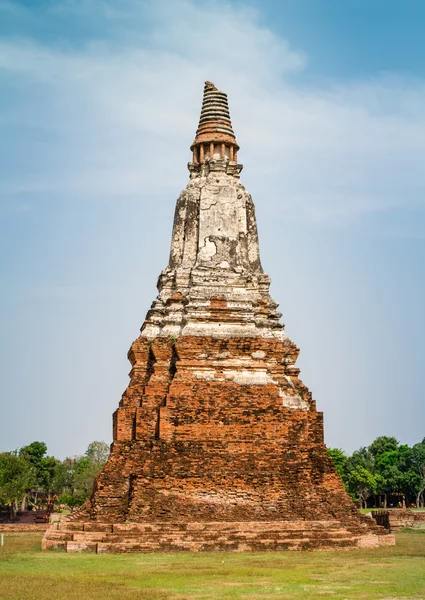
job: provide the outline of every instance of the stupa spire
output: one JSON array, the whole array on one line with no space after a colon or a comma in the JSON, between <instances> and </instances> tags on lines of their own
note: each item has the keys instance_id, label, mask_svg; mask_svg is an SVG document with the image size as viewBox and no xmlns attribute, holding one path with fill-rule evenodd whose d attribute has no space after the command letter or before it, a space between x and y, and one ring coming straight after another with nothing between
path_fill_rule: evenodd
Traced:
<instances>
[{"instance_id":1,"label":"stupa spire","mask_svg":"<svg viewBox=\"0 0 425 600\"><path fill-rule=\"evenodd\" d=\"M207 81L205 84L200 119L194 142L191 147L193 154L193 165L201 165L208 161L212 160L227 161L233 163L237 163L237 152L239 149L232 126L227 98L227 94L218 90L212 82Z\"/></svg>"},{"instance_id":2,"label":"stupa spire","mask_svg":"<svg viewBox=\"0 0 425 600\"><path fill-rule=\"evenodd\" d=\"M223 338L235 335L286 338L277 308L269 293L270 279L261 267L255 210L252 198L238 177L243 165L238 164L236 153L239 148L232 127L226 94L207 81L205 85L200 119L193 146L193 162L189 163L190 181L177 200L172 237L169 263L158 279L158 295L151 308L142 327L142 334L147 338L188 335L211 335ZM225 319L217 326L216 315L211 317L209 310L212 298L219 298L227 304Z\"/></svg>"}]
</instances>

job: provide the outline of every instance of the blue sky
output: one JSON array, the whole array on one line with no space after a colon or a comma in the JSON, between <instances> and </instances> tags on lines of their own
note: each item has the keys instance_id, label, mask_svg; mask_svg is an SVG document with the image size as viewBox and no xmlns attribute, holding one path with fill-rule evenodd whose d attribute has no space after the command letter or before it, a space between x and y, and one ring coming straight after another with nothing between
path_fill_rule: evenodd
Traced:
<instances>
[{"instance_id":1,"label":"blue sky","mask_svg":"<svg viewBox=\"0 0 425 600\"><path fill-rule=\"evenodd\" d=\"M345 0L341 3L336 0L273 0L265 3L259 2L255 4L258 8L263 7L263 18L277 34L290 40L293 45L303 49L308 55L309 77L352 78L378 74L386 71L425 76L423 37L423 23L425 7L421 0L405 0L401 3L396 0Z\"/></svg>"},{"instance_id":2,"label":"blue sky","mask_svg":"<svg viewBox=\"0 0 425 600\"><path fill-rule=\"evenodd\" d=\"M0 261L2 288L0 449L16 448L35 439L47 441L50 452L63 457L83 452L92 439L111 440L111 416L127 383L127 352L154 297L156 278L167 261L175 200L188 179L186 165L199 114L203 82L208 79L228 93L234 128L241 147L242 177L256 204L263 266L272 278L272 292L283 314L287 332L300 348L301 376L324 412L326 443L352 450L382 434L394 435L402 442L413 443L425 437L423 384L425 221L425 44L422 33L425 6L421 1L309 0L206 2L199 0L9 2L0 0Z\"/></svg>"}]
</instances>

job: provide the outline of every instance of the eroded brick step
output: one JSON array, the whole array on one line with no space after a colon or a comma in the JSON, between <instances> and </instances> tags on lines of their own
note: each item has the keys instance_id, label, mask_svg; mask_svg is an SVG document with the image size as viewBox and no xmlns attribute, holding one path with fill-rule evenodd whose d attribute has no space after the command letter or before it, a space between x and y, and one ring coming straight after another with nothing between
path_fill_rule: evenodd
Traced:
<instances>
[{"instance_id":1,"label":"eroded brick step","mask_svg":"<svg viewBox=\"0 0 425 600\"><path fill-rule=\"evenodd\" d=\"M170 544L136 543L123 542L117 543L97 543L97 553L122 553L139 552L143 553L156 552L196 552L219 551L237 551L241 552L258 551L281 551L300 550L352 548L357 546L357 538L336 539L338 540L328 539L324 542L321 540L311 540L295 538L289 541L278 541L278 542L263 540L259 540L254 543L244 542L211 542L210 544L203 542L196 543L192 542Z\"/></svg>"},{"instance_id":2,"label":"eroded brick step","mask_svg":"<svg viewBox=\"0 0 425 600\"><path fill-rule=\"evenodd\" d=\"M112 524L92 522L61 522L47 531L43 544L43 548L64 548L69 552L89 551L102 553L111 552L165 552L240 551L332 549L377 545L385 543L377 540L387 536L387 531L380 527L354 527L349 522L345 528L337 519L330 521L214 522L193 522L189 523L171 522L124 523Z\"/></svg>"},{"instance_id":3,"label":"eroded brick step","mask_svg":"<svg viewBox=\"0 0 425 600\"><path fill-rule=\"evenodd\" d=\"M73 540L73 538L74 532L68 531L49 531L45 537L50 540L61 540L66 541Z\"/></svg>"},{"instance_id":4,"label":"eroded brick step","mask_svg":"<svg viewBox=\"0 0 425 600\"><path fill-rule=\"evenodd\" d=\"M63 532L64 531L77 531L81 532L85 531L96 532L112 532L113 528L112 524L97 523L93 523L71 522L66 521L57 523L57 531Z\"/></svg>"},{"instance_id":5,"label":"eroded brick step","mask_svg":"<svg viewBox=\"0 0 425 600\"><path fill-rule=\"evenodd\" d=\"M113 537L113 533L108 539L100 541L95 540L93 535L84 538L84 534L77 534L78 538L64 543L68 552L90 551L105 552L167 552L190 551L229 551L286 550L329 548L343 548L356 546L359 538L346 532L338 532L337 536L331 534L316 536L309 535L288 537L282 536L271 537L257 536L252 538L240 536L221 537L217 536L207 539L202 536L192 538L179 535L163 537L157 536L145 539L127 539Z\"/></svg>"},{"instance_id":6,"label":"eroded brick step","mask_svg":"<svg viewBox=\"0 0 425 600\"><path fill-rule=\"evenodd\" d=\"M42 547L41 545L42 550L51 549L59 550L60 549L66 549L67 542L66 541L58 540L52 540L44 538L43 537L42 543Z\"/></svg>"},{"instance_id":7,"label":"eroded brick step","mask_svg":"<svg viewBox=\"0 0 425 600\"><path fill-rule=\"evenodd\" d=\"M335 539L353 537L353 534L344 529L313 531L307 530L280 531L280 530L262 532L246 530L226 533L220 532L204 532L200 531L192 532L170 531L166 533L133 532L129 533L113 533L91 532L66 532L66 538L60 538L60 532L55 535L55 539L64 539L79 542L124 542L125 540L143 543L148 542L153 539L160 541L186 540L192 542L196 542L200 540L211 541L224 539L228 539L237 541L261 539L267 539L271 540L278 539L307 538L305 539L326 539L330 538Z\"/></svg>"},{"instance_id":8,"label":"eroded brick step","mask_svg":"<svg viewBox=\"0 0 425 600\"><path fill-rule=\"evenodd\" d=\"M87 551L96 552L97 550L97 543L93 542L86 542L68 541L70 542L66 542L66 551L69 552L76 552Z\"/></svg>"},{"instance_id":9,"label":"eroded brick step","mask_svg":"<svg viewBox=\"0 0 425 600\"><path fill-rule=\"evenodd\" d=\"M298 529L318 530L334 528L341 528L341 523L337 521L300 521L250 522L216 522L204 523L206 522L178 523L173 522L167 523L121 523L115 524L71 522L67 521L58 523L58 531L111 532L117 533L122 532L128 533L133 532L147 532L151 533L156 532L160 533L164 532L177 530L182 531L233 531L236 529L257 530L262 532L270 530L300 530Z\"/></svg>"}]
</instances>

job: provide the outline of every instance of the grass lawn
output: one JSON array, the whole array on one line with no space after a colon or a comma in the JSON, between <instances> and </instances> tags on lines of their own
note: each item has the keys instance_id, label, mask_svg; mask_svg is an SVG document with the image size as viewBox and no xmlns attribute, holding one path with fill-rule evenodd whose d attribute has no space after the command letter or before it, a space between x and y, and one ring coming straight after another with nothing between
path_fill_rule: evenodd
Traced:
<instances>
[{"instance_id":1,"label":"grass lawn","mask_svg":"<svg viewBox=\"0 0 425 600\"><path fill-rule=\"evenodd\" d=\"M396 547L357 551L243 554L206 553L202 554L141 554L119 555L67 554L59 551L40 552L41 533L5 534L5 546L0 549L0 600L128 600L139 599L160 600L227 599L322 599L328 597L336 599L368 599L391 600L406 599L425 600L425 531L398 533Z\"/></svg>"}]
</instances>

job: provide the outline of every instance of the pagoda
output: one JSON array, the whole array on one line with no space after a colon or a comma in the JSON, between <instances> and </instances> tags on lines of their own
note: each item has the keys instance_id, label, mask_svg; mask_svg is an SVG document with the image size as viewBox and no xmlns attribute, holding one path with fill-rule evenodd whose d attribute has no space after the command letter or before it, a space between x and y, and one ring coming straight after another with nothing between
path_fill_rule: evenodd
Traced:
<instances>
[{"instance_id":1,"label":"pagoda","mask_svg":"<svg viewBox=\"0 0 425 600\"><path fill-rule=\"evenodd\" d=\"M202 551L216 550L243 551L369 547L394 544L394 538L372 520L361 516L343 486L323 441L323 418L306 386L301 382L296 364L299 350L285 333L278 307L269 294L270 278L263 270L260 260L255 210L252 200L240 179L239 147L232 127L226 94L206 81L199 125L191 148L190 179L176 204L169 262L158 279L158 294L128 355L131 364L130 381L113 416L113 440L109 460L96 479L90 500L76 513L49 528L43 540L43 548L63 548L69 551L121 552Z\"/></svg>"}]
</instances>

